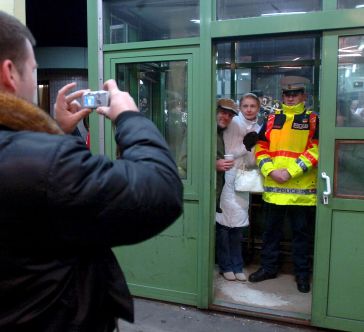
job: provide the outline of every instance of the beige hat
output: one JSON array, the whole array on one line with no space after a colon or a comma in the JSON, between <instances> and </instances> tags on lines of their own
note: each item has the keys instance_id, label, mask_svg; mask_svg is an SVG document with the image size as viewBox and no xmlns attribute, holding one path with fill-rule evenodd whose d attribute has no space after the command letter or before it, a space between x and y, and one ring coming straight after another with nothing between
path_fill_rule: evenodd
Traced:
<instances>
[{"instance_id":1,"label":"beige hat","mask_svg":"<svg viewBox=\"0 0 364 332\"><path fill-rule=\"evenodd\" d=\"M238 115L238 108L234 101L231 99L226 98L222 98L217 101L217 110L219 110L219 108L229 111L231 111L234 115Z\"/></svg>"},{"instance_id":2,"label":"beige hat","mask_svg":"<svg viewBox=\"0 0 364 332\"><path fill-rule=\"evenodd\" d=\"M307 78L299 76L286 76L281 79L281 85L282 91L290 91L301 90L305 90L307 86L310 82Z\"/></svg>"}]
</instances>

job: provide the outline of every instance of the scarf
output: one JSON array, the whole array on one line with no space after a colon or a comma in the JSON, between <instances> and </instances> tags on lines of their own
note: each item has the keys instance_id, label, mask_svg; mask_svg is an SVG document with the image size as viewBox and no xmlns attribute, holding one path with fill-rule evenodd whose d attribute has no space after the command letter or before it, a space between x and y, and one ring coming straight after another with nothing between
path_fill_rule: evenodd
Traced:
<instances>
[{"instance_id":1,"label":"scarf","mask_svg":"<svg viewBox=\"0 0 364 332\"><path fill-rule=\"evenodd\" d=\"M64 134L56 122L46 112L32 104L9 93L0 92L0 125L4 126L12 130L17 131L28 130L38 132L45 132L51 134Z\"/></svg>"}]
</instances>

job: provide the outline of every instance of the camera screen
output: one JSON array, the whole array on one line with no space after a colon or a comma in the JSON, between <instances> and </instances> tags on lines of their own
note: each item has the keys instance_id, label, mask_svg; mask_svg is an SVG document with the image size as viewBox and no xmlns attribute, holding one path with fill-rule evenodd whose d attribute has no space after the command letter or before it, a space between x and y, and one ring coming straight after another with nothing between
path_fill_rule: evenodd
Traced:
<instances>
[{"instance_id":1,"label":"camera screen","mask_svg":"<svg viewBox=\"0 0 364 332\"><path fill-rule=\"evenodd\" d=\"M84 96L84 107L93 107L95 104L95 96L93 95L86 95L88 96Z\"/></svg>"}]
</instances>

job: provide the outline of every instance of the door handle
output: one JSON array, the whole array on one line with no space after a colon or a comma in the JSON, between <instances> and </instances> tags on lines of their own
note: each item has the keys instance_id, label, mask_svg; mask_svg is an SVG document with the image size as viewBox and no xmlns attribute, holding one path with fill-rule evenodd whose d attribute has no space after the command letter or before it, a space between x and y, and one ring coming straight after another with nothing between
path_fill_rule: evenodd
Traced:
<instances>
[{"instance_id":1,"label":"door handle","mask_svg":"<svg viewBox=\"0 0 364 332\"><path fill-rule=\"evenodd\" d=\"M328 197L331 193L331 190L330 177L324 172L321 173L322 178L326 181L326 189L327 190L323 191L323 204L327 205L328 203Z\"/></svg>"}]
</instances>

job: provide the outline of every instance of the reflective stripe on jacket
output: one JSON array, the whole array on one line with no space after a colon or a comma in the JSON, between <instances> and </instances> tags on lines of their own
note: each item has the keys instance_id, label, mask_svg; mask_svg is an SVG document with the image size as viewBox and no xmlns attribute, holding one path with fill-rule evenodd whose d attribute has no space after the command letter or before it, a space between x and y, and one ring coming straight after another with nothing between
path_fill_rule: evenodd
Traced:
<instances>
[{"instance_id":1,"label":"reflective stripe on jacket","mask_svg":"<svg viewBox=\"0 0 364 332\"><path fill-rule=\"evenodd\" d=\"M316 185L318 154L318 140L319 120L317 115L311 111L306 110L303 103L293 106L282 105L282 110L277 110L269 116L267 121L261 130L259 140L256 147L256 154L257 164L260 168L263 175L265 176L263 200L269 203L281 205L303 205L312 206L316 204ZM280 184L273 180L269 175L273 170L282 169L283 167L291 174L291 179L284 183Z\"/></svg>"}]
</instances>

